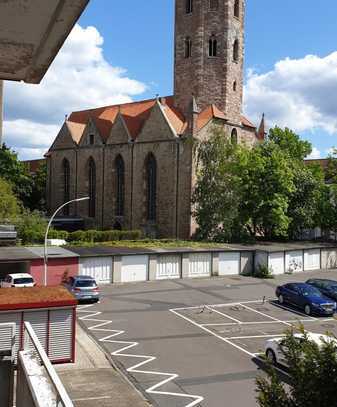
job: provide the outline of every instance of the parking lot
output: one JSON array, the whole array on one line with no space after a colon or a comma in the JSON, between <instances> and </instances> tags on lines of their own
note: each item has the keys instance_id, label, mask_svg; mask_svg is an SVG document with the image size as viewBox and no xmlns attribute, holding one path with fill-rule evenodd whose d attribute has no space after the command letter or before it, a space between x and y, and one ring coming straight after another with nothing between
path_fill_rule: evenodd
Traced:
<instances>
[{"instance_id":1,"label":"parking lot","mask_svg":"<svg viewBox=\"0 0 337 407\"><path fill-rule=\"evenodd\" d=\"M118 366L153 405L167 407L183 407L201 406L218 407L225 404L229 407L256 406L255 395L255 377L264 373L263 366L259 361L259 356L263 350L265 340L283 335L286 329L302 324L307 331L323 333L331 332L337 335L337 321L333 318L307 316L298 309L281 306L275 299L275 287L287 281L305 281L308 277L337 278L337 272L329 272L301 273L290 276L282 275L273 280L261 280L239 276L214 279L177 280L126 285L110 285L103 288L103 300L98 304L80 307L79 317L94 337L112 357Z\"/></svg>"}]
</instances>

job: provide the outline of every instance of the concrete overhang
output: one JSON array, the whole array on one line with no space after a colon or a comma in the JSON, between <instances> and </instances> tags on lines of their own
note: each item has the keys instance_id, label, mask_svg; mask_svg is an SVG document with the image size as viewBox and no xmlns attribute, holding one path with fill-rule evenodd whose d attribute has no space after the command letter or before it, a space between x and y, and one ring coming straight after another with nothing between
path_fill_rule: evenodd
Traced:
<instances>
[{"instance_id":1,"label":"concrete overhang","mask_svg":"<svg viewBox=\"0 0 337 407\"><path fill-rule=\"evenodd\" d=\"M90 0L0 0L0 79L19 81L24 81L28 83L40 83L43 77L75 24Z\"/></svg>"}]
</instances>

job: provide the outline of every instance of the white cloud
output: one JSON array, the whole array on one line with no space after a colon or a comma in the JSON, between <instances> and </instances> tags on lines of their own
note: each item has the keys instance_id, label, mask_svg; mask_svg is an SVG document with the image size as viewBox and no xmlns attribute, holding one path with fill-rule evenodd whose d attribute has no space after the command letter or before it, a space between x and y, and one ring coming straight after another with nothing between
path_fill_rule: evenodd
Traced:
<instances>
[{"instance_id":1,"label":"white cloud","mask_svg":"<svg viewBox=\"0 0 337 407\"><path fill-rule=\"evenodd\" d=\"M260 74L253 70L249 70L245 91L245 106L246 114L256 121L261 117L261 113L265 112L269 125L287 126L298 132L322 129L331 134L337 133L337 51L323 58L313 55L309 55L301 59L293 59L287 58L276 63L273 70Z\"/></svg>"},{"instance_id":2,"label":"white cloud","mask_svg":"<svg viewBox=\"0 0 337 407\"><path fill-rule=\"evenodd\" d=\"M312 150L311 154L306 157L306 159L317 159L321 158L321 152L315 147L313 147Z\"/></svg>"},{"instance_id":3,"label":"white cloud","mask_svg":"<svg viewBox=\"0 0 337 407\"><path fill-rule=\"evenodd\" d=\"M127 77L127 73L123 68L111 66L104 57L102 48L104 40L95 27L82 28L80 25L76 25L40 85L31 85L22 83L6 82L5 87L5 114L4 137L6 143L21 153L21 157L28 158L32 157L47 149L59 130L66 114L78 110L106 105L131 101L133 96L143 93L146 89L145 85L138 81Z\"/></svg>"}]
</instances>

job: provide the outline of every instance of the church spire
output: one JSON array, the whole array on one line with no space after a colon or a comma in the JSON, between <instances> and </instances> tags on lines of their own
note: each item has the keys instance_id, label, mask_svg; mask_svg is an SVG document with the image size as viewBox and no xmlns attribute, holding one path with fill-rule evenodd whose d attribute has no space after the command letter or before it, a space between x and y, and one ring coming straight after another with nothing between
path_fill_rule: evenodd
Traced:
<instances>
[{"instance_id":1,"label":"church spire","mask_svg":"<svg viewBox=\"0 0 337 407\"><path fill-rule=\"evenodd\" d=\"M262 141L265 139L266 132L265 129L265 115L263 112L262 118L260 123L259 128L257 132L257 138Z\"/></svg>"}]
</instances>

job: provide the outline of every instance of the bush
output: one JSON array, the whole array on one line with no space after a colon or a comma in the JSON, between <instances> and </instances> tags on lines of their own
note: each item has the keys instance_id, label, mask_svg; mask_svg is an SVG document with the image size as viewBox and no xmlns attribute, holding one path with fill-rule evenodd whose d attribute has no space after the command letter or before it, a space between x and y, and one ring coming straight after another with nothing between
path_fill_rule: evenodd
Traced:
<instances>
[{"instance_id":1,"label":"bush","mask_svg":"<svg viewBox=\"0 0 337 407\"><path fill-rule=\"evenodd\" d=\"M54 239L69 240L69 232L62 230L50 229L49 233L48 234L48 238L50 239Z\"/></svg>"},{"instance_id":2,"label":"bush","mask_svg":"<svg viewBox=\"0 0 337 407\"><path fill-rule=\"evenodd\" d=\"M125 240L138 240L142 238L142 232L138 230L129 231L111 230L100 231L94 230L88 230L86 231L80 230L68 234L67 239L70 242L75 243L75 242L79 243L83 242L84 243L94 243L114 241Z\"/></svg>"},{"instance_id":3,"label":"bush","mask_svg":"<svg viewBox=\"0 0 337 407\"><path fill-rule=\"evenodd\" d=\"M274 278L272 273L272 269L267 267L267 265L259 265L259 266L256 271L255 269L254 276L255 277L265 279L270 279Z\"/></svg>"},{"instance_id":4,"label":"bush","mask_svg":"<svg viewBox=\"0 0 337 407\"><path fill-rule=\"evenodd\" d=\"M47 224L46 219L42 216L40 212L36 211L31 212L24 208L16 223L16 227L19 239L21 239L23 244L30 244L43 243L45 235Z\"/></svg>"}]
</instances>

